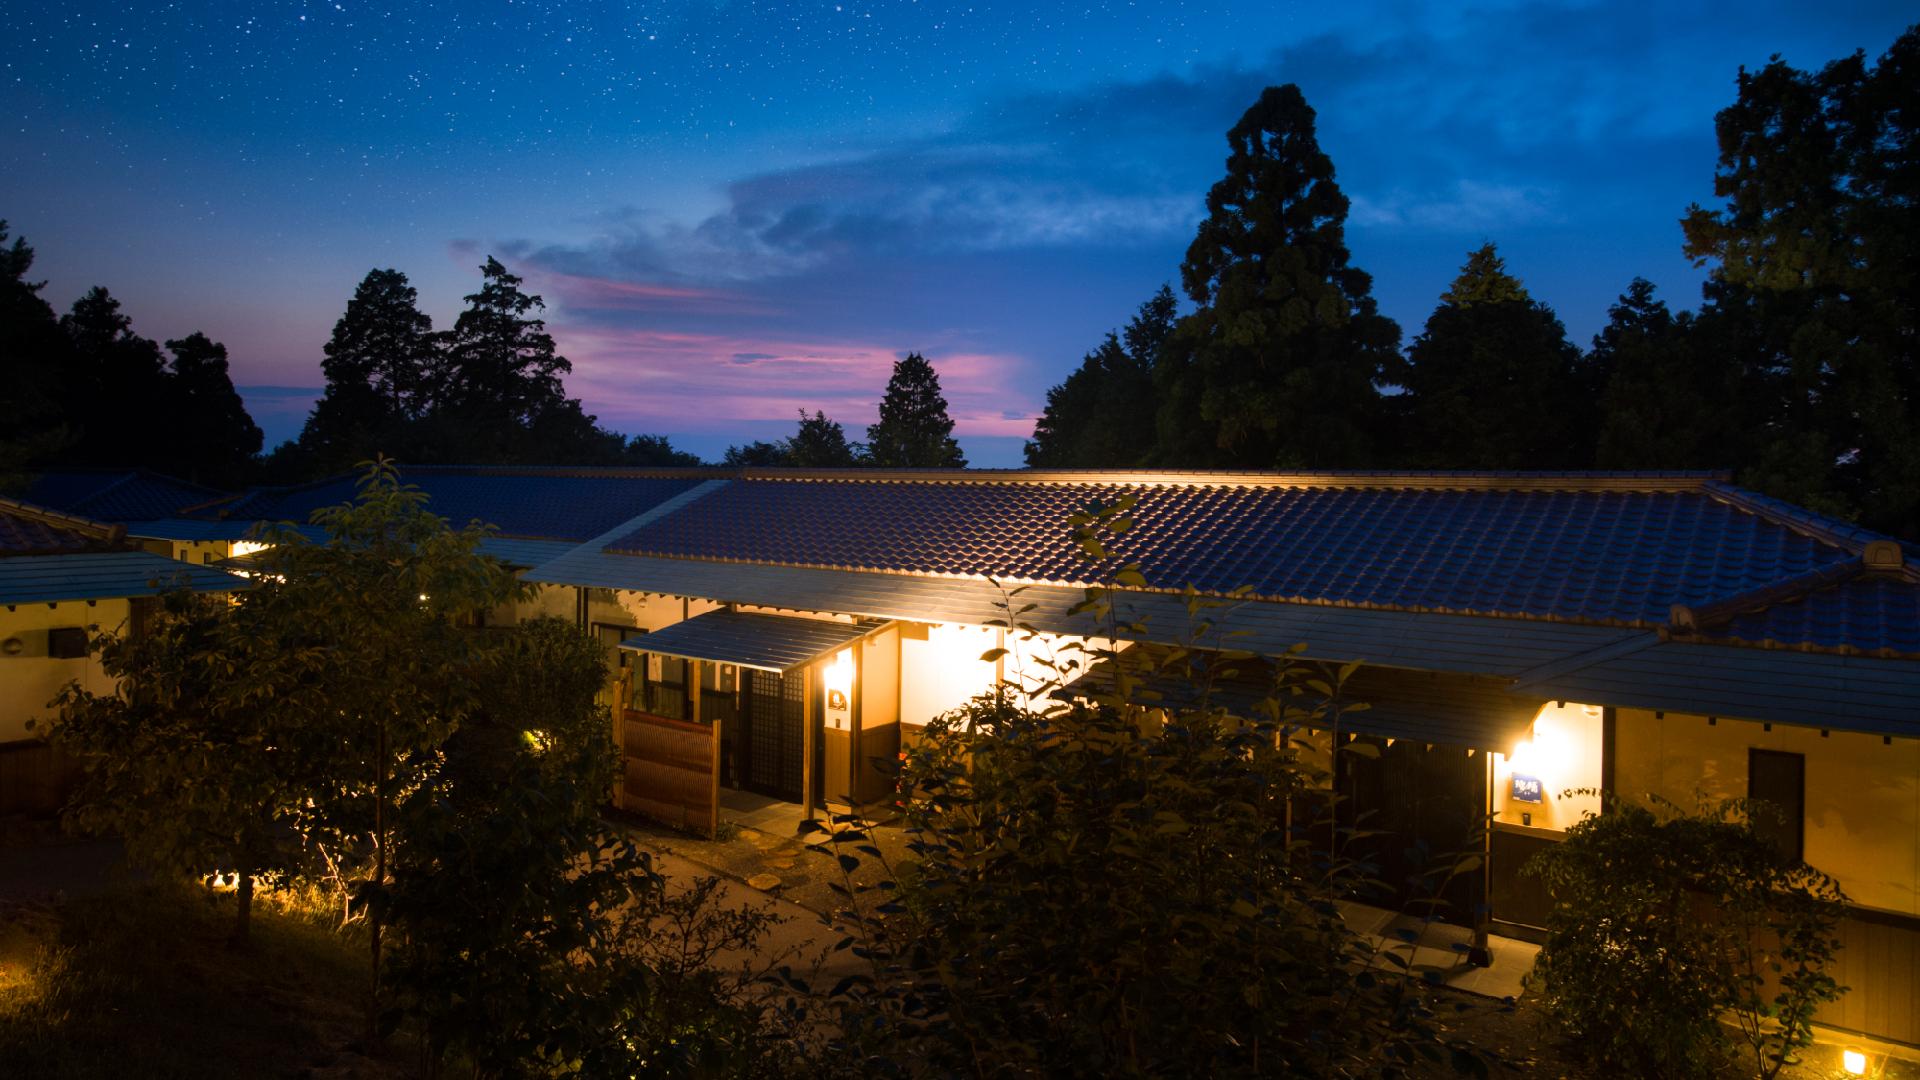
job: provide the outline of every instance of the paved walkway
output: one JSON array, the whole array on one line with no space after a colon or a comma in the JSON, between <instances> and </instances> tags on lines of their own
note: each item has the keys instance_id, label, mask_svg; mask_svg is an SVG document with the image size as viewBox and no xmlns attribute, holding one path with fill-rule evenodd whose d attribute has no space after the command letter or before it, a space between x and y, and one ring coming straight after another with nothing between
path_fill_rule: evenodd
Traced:
<instances>
[{"instance_id":1,"label":"paved walkway","mask_svg":"<svg viewBox=\"0 0 1920 1080\"><path fill-rule=\"evenodd\" d=\"M1467 963L1467 949L1473 938L1472 930L1357 903L1343 902L1339 905L1349 927L1378 945L1374 967L1399 971L1401 966L1385 958L1391 952L1407 959L1415 974L1433 973L1444 986L1496 999L1517 998L1524 992L1524 979L1532 970L1541 948L1536 944L1490 934L1488 938L1491 965L1482 967Z\"/></svg>"}]
</instances>

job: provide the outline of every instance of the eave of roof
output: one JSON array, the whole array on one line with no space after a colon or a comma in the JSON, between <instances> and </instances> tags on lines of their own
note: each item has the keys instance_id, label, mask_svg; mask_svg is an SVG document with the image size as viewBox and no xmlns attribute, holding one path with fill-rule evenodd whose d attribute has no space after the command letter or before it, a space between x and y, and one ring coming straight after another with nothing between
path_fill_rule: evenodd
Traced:
<instances>
[{"instance_id":1,"label":"eave of roof","mask_svg":"<svg viewBox=\"0 0 1920 1080\"><path fill-rule=\"evenodd\" d=\"M0 558L0 604L10 605L150 596L180 588L198 592L230 592L248 587L247 580L210 567L178 562L143 551L120 551Z\"/></svg>"}]
</instances>

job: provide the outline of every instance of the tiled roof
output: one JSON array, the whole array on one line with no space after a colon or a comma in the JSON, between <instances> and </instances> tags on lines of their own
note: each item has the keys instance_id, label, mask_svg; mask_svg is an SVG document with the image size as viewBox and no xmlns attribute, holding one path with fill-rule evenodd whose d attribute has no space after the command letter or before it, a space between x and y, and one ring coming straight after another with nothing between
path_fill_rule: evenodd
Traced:
<instances>
[{"instance_id":1,"label":"tiled roof","mask_svg":"<svg viewBox=\"0 0 1920 1080\"><path fill-rule=\"evenodd\" d=\"M121 535L114 527L40 507L0 498L0 556L13 557L124 549Z\"/></svg>"},{"instance_id":2,"label":"tiled roof","mask_svg":"<svg viewBox=\"0 0 1920 1080\"><path fill-rule=\"evenodd\" d=\"M142 469L126 470L71 469L47 471L36 476L26 495L27 501L104 521L121 522L144 521L173 517L190 507L221 498L227 493Z\"/></svg>"},{"instance_id":3,"label":"tiled roof","mask_svg":"<svg viewBox=\"0 0 1920 1080\"><path fill-rule=\"evenodd\" d=\"M475 519L496 526L503 536L531 539L582 541L600 534L697 485L710 477L694 470L414 466L401 469L401 481L418 487L429 496L428 509L460 527ZM358 474L293 488L261 488L209 509L224 519L305 522L315 510L354 499Z\"/></svg>"},{"instance_id":4,"label":"tiled roof","mask_svg":"<svg viewBox=\"0 0 1920 1080\"><path fill-rule=\"evenodd\" d=\"M864 480L854 473L833 481L748 476L706 496L691 510L652 521L606 547L627 554L1075 585L1097 582L1121 563L1138 562L1149 587L1223 593L1246 585L1260 599L1643 626L1663 625L1674 604L1699 604L1857 557L1855 551L1714 494L1700 477L1415 476L1332 475L1293 483L1201 477L1183 484L1085 478L1075 483L977 482L952 473L914 480ZM1135 495L1132 529L1109 544L1113 558L1098 567L1084 560L1066 520L1075 510Z\"/></svg>"},{"instance_id":5,"label":"tiled roof","mask_svg":"<svg viewBox=\"0 0 1920 1080\"><path fill-rule=\"evenodd\" d=\"M1863 574L1765 608L1735 615L1724 624L1703 631L1700 639L1775 648L1820 649L1920 660L1920 584L1903 576L1888 574Z\"/></svg>"},{"instance_id":6,"label":"tiled roof","mask_svg":"<svg viewBox=\"0 0 1920 1080\"><path fill-rule=\"evenodd\" d=\"M91 600L154 595L174 588L199 592L229 592L248 587L246 579L210 567L180 562L142 551L110 551L0 558L0 604L11 604Z\"/></svg>"}]
</instances>

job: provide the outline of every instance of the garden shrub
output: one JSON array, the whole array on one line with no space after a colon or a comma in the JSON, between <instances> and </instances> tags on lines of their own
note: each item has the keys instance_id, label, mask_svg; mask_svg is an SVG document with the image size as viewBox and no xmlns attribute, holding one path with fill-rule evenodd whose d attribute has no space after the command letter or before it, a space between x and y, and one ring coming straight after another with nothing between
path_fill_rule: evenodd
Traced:
<instances>
[{"instance_id":1,"label":"garden shrub","mask_svg":"<svg viewBox=\"0 0 1920 1080\"><path fill-rule=\"evenodd\" d=\"M1570 827L1564 841L1531 860L1523 872L1542 878L1555 898L1548 921L1550 936L1531 978L1544 1006L1581 1052L1600 1063L1646 1077L1709 1076L1745 1053L1757 1075L1770 1079L1809 1041L1814 1010L1845 991L1826 970L1838 948L1837 928L1845 900L1834 879L1782 854L1750 826L1751 816L1770 808L1736 800L1690 812L1662 799L1641 805L1608 799L1606 812Z\"/></svg>"}]
</instances>

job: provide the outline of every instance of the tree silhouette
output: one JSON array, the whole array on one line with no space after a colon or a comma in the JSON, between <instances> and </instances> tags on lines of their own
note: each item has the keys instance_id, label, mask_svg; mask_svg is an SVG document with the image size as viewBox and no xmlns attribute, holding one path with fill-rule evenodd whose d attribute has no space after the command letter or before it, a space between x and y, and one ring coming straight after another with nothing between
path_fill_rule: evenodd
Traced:
<instances>
[{"instance_id":1,"label":"tree silhouette","mask_svg":"<svg viewBox=\"0 0 1920 1080\"><path fill-rule=\"evenodd\" d=\"M884 467L931 468L962 468L967 462L952 434L954 423L947 414L947 403L941 394L938 376L931 364L916 352L896 361L884 397L879 406L879 421L867 429L868 452L873 465Z\"/></svg>"},{"instance_id":2,"label":"tree silhouette","mask_svg":"<svg viewBox=\"0 0 1920 1080\"><path fill-rule=\"evenodd\" d=\"M1403 453L1408 463L1434 467L1496 469L1585 467L1592 463L1596 391L1579 350L1568 341L1562 324L1549 307L1532 299L1518 279L1507 273L1493 243L1474 251L1409 350L1402 382L1410 443Z\"/></svg>"},{"instance_id":3,"label":"tree silhouette","mask_svg":"<svg viewBox=\"0 0 1920 1080\"><path fill-rule=\"evenodd\" d=\"M160 410L176 428L170 452L175 464L167 470L192 481L214 485L238 485L250 478L254 458L262 448L263 434L248 413L230 378L227 349L198 331L181 339L170 340L165 344L171 355L170 401Z\"/></svg>"},{"instance_id":4,"label":"tree silhouette","mask_svg":"<svg viewBox=\"0 0 1920 1080\"><path fill-rule=\"evenodd\" d=\"M1161 351L1175 327L1176 301L1171 289L1164 286L1139 309L1122 334L1110 333L1062 383L1048 390L1046 406L1024 451L1029 467L1123 467L1143 464L1150 455L1157 408L1153 374Z\"/></svg>"},{"instance_id":5,"label":"tree silhouette","mask_svg":"<svg viewBox=\"0 0 1920 1080\"><path fill-rule=\"evenodd\" d=\"M849 442L841 424L826 417L823 412L817 411L810 418L802 409L796 434L787 441L787 463L797 467L822 468L852 467L863 463L864 448Z\"/></svg>"},{"instance_id":6,"label":"tree silhouette","mask_svg":"<svg viewBox=\"0 0 1920 1080\"><path fill-rule=\"evenodd\" d=\"M405 428L425 414L431 403L430 388L436 365L431 319L417 308L417 293L403 273L392 269L374 269L361 280L323 350L322 370L327 383L300 436L300 448L313 472L329 475L381 454L412 456L415 452Z\"/></svg>"},{"instance_id":7,"label":"tree silhouette","mask_svg":"<svg viewBox=\"0 0 1920 1080\"><path fill-rule=\"evenodd\" d=\"M1370 461L1381 411L1376 383L1397 358L1399 327L1377 312L1369 275L1351 265L1343 231L1349 203L1335 182L1333 165L1317 144L1314 113L1296 86L1268 87L1228 134L1227 174L1208 192L1207 212L1181 268L1182 287L1199 309L1184 319L1156 375L1165 403L1160 411L1157 459L1163 464L1189 466L1354 466Z\"/></svg>"},{"instance_id":8,"label":"tree silhouette","mask_svg":"<svg viewBox=\"0 0 1920 1080\"><path fill-rule=\"evenodd\" d=\"M1728 350L1711 346L1712 326L1702 326L1691 313L1673 314L1645 278L1635 278L1609 311L1609 322L1594 338L1588 361L1605 380L1596 453L1596 466L1605 469L1725 468L1743 459L1747 435L1740 421L1741 379Z\"/></svg>"},{"instance_id":9,"label":"tree silhouette","mask_svg":"<svg viewBox=\"0 0 1920 1080\"><path fill-rule=\"evenodd\" d=\"M1764 390L1747 419L1758 445L1739 478L1775 495L1843 514L1857 514L1869 525L1906 535L1920 534L1920 256L1920 220L1913 211L1920 182L1915 126L1920 124L1920 27L1909 28L1874 66L1860 52L1813 72L1795 70L1776 57L1759 72L1740 71L1736 101L1715 118L1720 152L1714 193L1726 202L1718 210L1692 206L1683 221L1687 256L1712 267L1702 319L1725 323L1722 345L1740 348L1747 379Z\"/></svg>"},{"instance_id":10,"label":"tree silhouette","mask_svg":"<svg viewBox=\"0 0 1920 1080\"><path fill-rule=\"evenodd\" d=\"M170 399L166 367L159 345L132 332L130 318L121 313L120 304L104 287L96 286L83 295L60 321L73 350L71 374L63 381L63 408L81 430L78 442L62 455L64 463L97 466L122 466L139 462L159 462L163 467L173 465L166 440L172 433L159 405Z\"/></svg>"}]
</instances>

